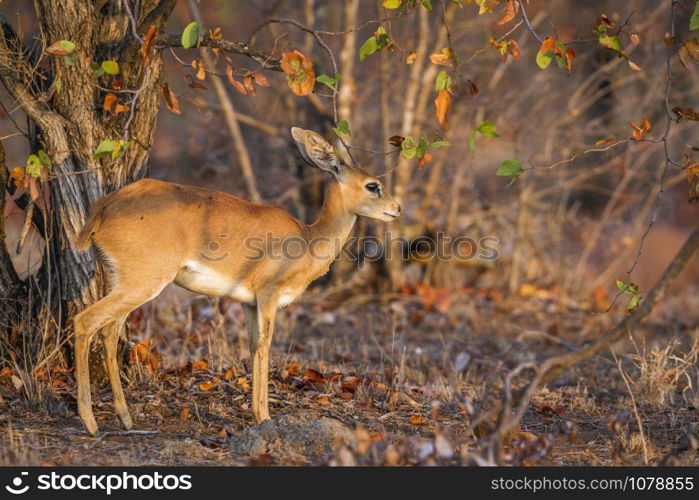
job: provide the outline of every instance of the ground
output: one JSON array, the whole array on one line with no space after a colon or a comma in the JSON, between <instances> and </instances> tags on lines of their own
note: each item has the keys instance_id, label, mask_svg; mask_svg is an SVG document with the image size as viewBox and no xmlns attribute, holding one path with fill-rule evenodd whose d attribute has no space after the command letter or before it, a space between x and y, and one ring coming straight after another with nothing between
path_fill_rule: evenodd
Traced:
<instances>
[{"instance_id":1,"label":"ground","mask_svg":"<svg viewBox=\"0 0 699 500\"><path fill-rule=\"evenodd\" d=\"M199 297L165 296L133 314L129 324L134 343L124 380L127 401L138 433L120 433L108 386L94 387L94 411L103 436L87 437L77 415L73 374L58 367L40 369L34 379L11 368L0 371L0 464L66 465L425 464L467 464L488 462L482 451L493 421L474 422L479 412L500 403L503 375L522 362L543 360L596 338L624 314L623 308L605 314L606 298L597 296L597 304L564 300L553 290L526 288L516 295L490 289L463 289L452 292L424 287L395 295L358 295L334 298L319 290L308 292L303 299L280 313L275 337L270 393L273 423L262 429L254 424L250 409L250 379L242 312L238 304ZM697 390L697 360L699 333L694 295L688 294L666 300L633 336L608 353L583 362L538 392L518 428L507 435L498 460L503 463L534 465L599 465L657 463L699 464L691 433L699 434L699 394ZM514 382L521 387L531 374L525 374Z\"/></svg>"}]
</instances>

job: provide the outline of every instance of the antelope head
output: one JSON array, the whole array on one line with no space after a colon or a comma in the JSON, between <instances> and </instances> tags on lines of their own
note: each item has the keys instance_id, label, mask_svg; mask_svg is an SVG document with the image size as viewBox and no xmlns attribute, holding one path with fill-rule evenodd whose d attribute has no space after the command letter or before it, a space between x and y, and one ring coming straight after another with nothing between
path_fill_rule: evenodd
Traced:
<instances>
[{"instance_id":1,"label":"antelope head","mask_svg":"<svg viewBox=\"0 0 699 500\"><path fill-rule=\"evenodd\" d=\"M312 131L293 127L291 133L303 157L310 165L332 174L339 186L345 210L355 215L367 217L384 221L391 221L398 217L401 211L400 205L391 194L387 192L379 179L360 168L347 165L340 157L335 148L318 134Z\"/></svg>"}]
</instances>

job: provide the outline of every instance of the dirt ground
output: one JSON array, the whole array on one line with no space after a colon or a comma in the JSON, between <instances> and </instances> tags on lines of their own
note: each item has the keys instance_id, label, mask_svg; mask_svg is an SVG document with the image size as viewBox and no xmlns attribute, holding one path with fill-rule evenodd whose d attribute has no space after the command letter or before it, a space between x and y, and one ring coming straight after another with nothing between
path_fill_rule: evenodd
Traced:
<instances>
[{"instance_id":1,"label":"dirt ground","mask_svg":"<svg viewBox=\"0 0 699 500\"><path fill-rule=\"evenodd\" d=\"M150 465L471 464L485 461L481 451L493 422L472 425L475 414L498 403L504 374L522 362L544 360L595 339L625 312L601 313L604 303L567 303L554 290L523 288L516 297L491 289L465 289L455 292L423 287L396 295L360 295L332 297L314 290L280 313L275 337L270 391L272 422L256 427L250 411L250 377L242 312L236 303L168 293L133 314L129 325L134 343L123 383L137 433L120 433L108 385L94 387L94 411L103 436L87 437L77 416L73 375L59 368L40 369L34 378L7 368L0 373L0 465ZM699 465L699 455L687 438L699 433L698 351L699 331L699 294L685 294L666 300L633 336L605 355L584 362L538 392L517 431L506 436L500 459L504 463L535 465L611 465L675 463ZM519 386L527 382L526 375L516 380Z\"/></svg>"}]
</instances>

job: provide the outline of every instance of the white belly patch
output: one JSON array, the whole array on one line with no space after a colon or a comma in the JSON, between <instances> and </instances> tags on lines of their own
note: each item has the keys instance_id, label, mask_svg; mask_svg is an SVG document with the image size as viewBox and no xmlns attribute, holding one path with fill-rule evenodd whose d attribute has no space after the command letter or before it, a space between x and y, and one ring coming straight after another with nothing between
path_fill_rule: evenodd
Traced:
<instances>
[{"instance_id":1,"label":"white belly patch","mask_svg":"<svg viewBox=\"0 0 699 500\"><path fill-rule=\"evenodd\" d=\"M284 294L280 296L279 301L279 305L280 307L284 307L288 305L294 301L295 297L294 295L290 294Z\"/></svg>"},{"instance_id":2,"label":"white belly patch","mask_svg":"<svg viewBox=\"0 0 699 500\"><path fill-rule=\"evenodd\" d=\"M253 293L241 284L196 261L187 261L184 266L177 274L174 281L180 286L195 293L199 293L210 296L223 297L229 297L248 304L255 304L256 301Z\"/></svg>"}]
</instances>

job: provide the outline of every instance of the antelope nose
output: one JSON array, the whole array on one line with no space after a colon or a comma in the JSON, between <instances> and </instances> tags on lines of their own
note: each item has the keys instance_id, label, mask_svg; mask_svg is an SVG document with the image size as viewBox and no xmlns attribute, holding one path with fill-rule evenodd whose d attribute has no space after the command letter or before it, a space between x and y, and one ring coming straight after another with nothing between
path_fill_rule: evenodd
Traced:
<instances>
[{"instance_id":1,"label":"antelope nose","mask_svg":"<svg viewBox=\"0 0 699 500\"><path fill-rule=\"evenodd\" d=\"M397 205L397 209L396 210L399 215L401 212L401 206L399 205Z\"/></svg>"}]
</instances>

